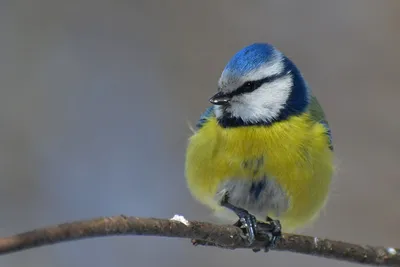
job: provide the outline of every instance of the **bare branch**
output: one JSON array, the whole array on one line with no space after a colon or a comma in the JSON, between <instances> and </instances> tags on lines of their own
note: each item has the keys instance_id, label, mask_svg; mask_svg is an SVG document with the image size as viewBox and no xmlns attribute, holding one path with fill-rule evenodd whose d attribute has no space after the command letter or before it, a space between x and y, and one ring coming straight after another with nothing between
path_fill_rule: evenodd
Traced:
<instances>
[{"instance_id":1,"label":"bare branch","mask_svg":"<svg viewBox=\"0 0 400 267\"><path fill-rule=\"evenodd\" d=\"M228 249L247 248L262 248L264 243L259 236L257 243L249 247L240 228L228 225L218 225L202 222L192 221L187 225L178 221L162 219L130 217L122 216L94 218L96 219L61 224L56 226L35 230L0 239L0 254L5 254L56 243L88 238L104 236L129 235L159 236L184 238L202 240L196 244L221 247ZM363 264L387 266L400 266L400 250L395 248L365 246L307 236L284 233L274 250L287 251L304 254Z\"/></svg>"}]
</instances>

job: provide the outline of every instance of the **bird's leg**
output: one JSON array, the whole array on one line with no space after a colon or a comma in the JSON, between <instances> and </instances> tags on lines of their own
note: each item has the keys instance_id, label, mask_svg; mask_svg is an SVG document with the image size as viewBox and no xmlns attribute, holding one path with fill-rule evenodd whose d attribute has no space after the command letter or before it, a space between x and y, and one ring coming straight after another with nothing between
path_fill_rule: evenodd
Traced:
<instances>
[{"instance_id":1,"label":"bird's leg","mask_svg":"<svg viewBox=\"0 0 400 267\"><path fill-rule=\"evenodd\" d=\"M254 240L255 242L255 238L257 227L257 221L255 217L246 210L235 206L230 203L229 202L229 196L226 192L220 202L220 205L234 212L239 218L239 219L234 225L243 229L246 229L246 234L248 239L249 245L253 244Z\"/></svg>"}]
</instances>

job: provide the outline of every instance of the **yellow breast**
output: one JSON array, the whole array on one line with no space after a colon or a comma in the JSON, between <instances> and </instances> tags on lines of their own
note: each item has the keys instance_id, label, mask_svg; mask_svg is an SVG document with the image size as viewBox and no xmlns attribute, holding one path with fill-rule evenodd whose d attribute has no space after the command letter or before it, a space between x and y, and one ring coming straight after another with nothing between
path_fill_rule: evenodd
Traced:
<instances>
[{"instance_id":1,"label":"yellow breast","mask_svg":"<svg viewBox=\"0 0 400 267\"><path fill-rule=\"evenodd\" d=\"M285 121L275 123L270 126L252 126L229 128L223 128L219 126L215 118L210 118L208 122L204 124L202 128L190 138L186 158L186 176L189 189L195 198L214 209L218 206L214 199L219 184L233 177L241 177L256 180L262 175L275 178L276 182L284 189L289 201L289 208L279 218L286 232L303 225L313 219L326 202L333 169L333 156L331 151L328 147L329 140L324 126L309 119L309 114L306 113L300 116L292 117ZM256 172L248 168L244 168L244 162L249 162L260 157L264 159L261 167Z\"/></svg>"}]
</instances>

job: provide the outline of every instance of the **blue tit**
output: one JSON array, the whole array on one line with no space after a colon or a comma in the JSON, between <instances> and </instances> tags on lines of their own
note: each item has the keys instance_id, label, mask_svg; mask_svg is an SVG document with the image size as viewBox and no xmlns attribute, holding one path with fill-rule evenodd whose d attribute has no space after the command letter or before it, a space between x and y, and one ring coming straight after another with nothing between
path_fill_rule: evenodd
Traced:
<instances>
[{"instance_id":1,"label":"blue tit","mask_svg":"<svg viewBox=\"0 0 400 267\"><path fill-rule=\"evenodd\" d=\"M185 171L188 187L194 198L211 208L217 215L229 213L240 218L235 225L244 227L250 243L254 242L256 233L266 228L272 244L281 234L281 227L288 233L313 221L327 202L333 171L333 149L330 130L323 111L299 70L291 60L273 46L265 43L256 43L243 48L232 57L224 69L218 81L218 92L208 100L213 104L201 116L194 134L190 137L187 149Z\"/></svg>"}]
</instances>

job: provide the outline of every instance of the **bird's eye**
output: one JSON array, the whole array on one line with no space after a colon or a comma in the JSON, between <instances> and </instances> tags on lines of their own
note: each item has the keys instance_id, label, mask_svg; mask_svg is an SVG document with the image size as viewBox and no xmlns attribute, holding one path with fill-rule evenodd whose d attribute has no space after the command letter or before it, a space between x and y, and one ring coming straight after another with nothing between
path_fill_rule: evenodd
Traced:
<instances>
[{"instance_id":1,"label":"bird's eye","mask_svg":"<svg viewBox=\"0 0 400 267\"><path fill-rule=\"evenodd\" d=\"M246 92L249 92L255 89L255 83L251 81L248 81L250 82L246 82L243 86L243 90Z\"/></svg>"},{"instance_id":2,"label":"bird's eye","mask_svg":"<svg viewBox=\"0 0 400 267\"><path fill-rule=\"evenodd\" d=\"M257 81L250 81L243 83L238 89L233 92L234 95L238 95L252 92L253 91L258 87Z\"/></svg>"}]
</instances>

